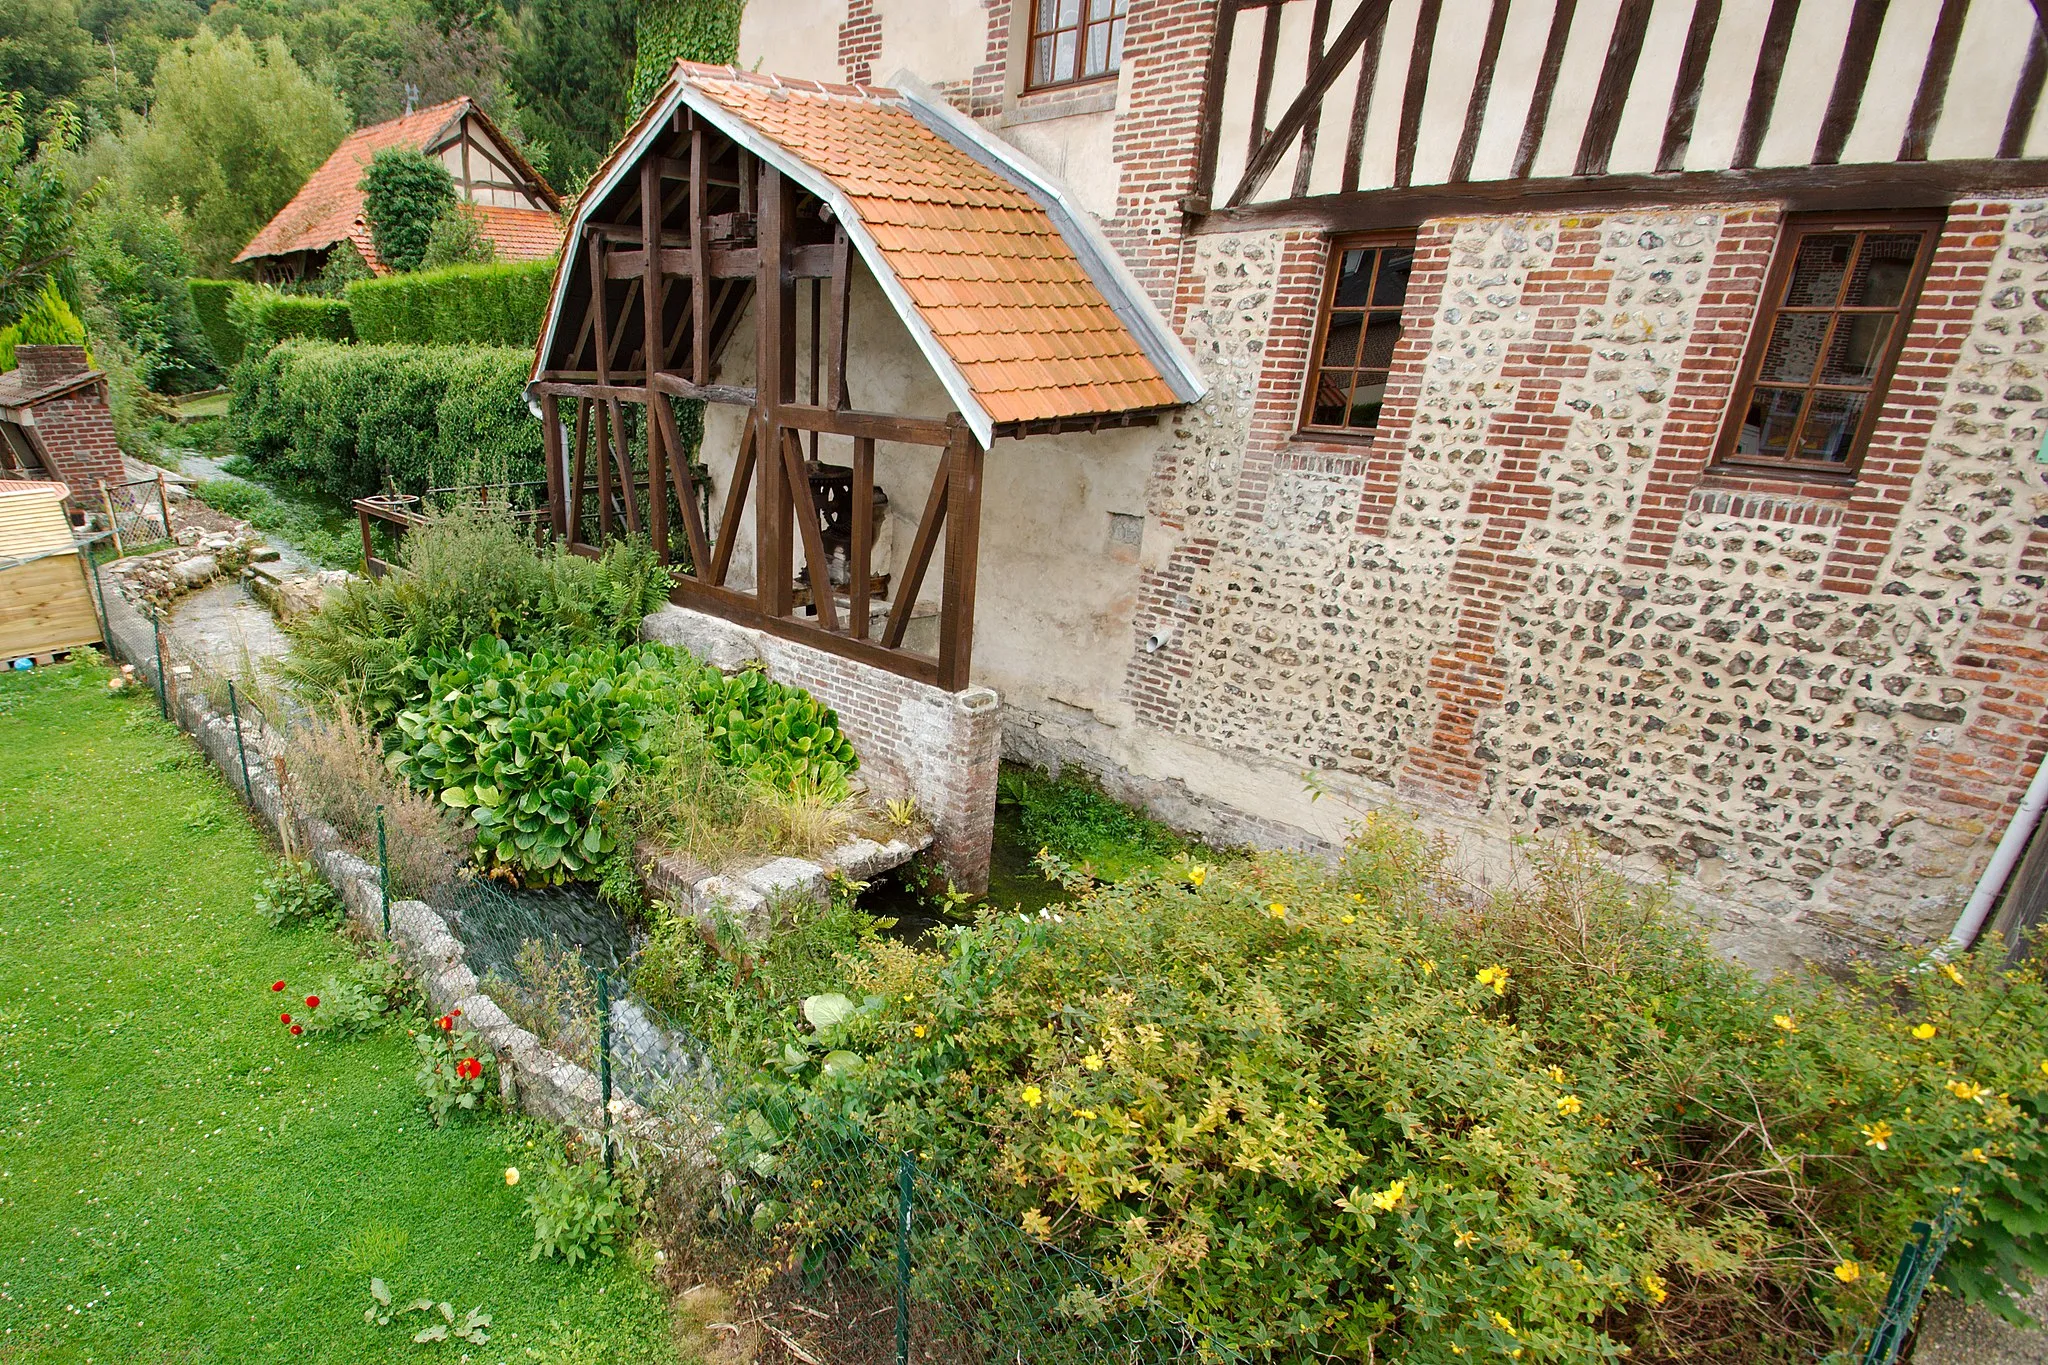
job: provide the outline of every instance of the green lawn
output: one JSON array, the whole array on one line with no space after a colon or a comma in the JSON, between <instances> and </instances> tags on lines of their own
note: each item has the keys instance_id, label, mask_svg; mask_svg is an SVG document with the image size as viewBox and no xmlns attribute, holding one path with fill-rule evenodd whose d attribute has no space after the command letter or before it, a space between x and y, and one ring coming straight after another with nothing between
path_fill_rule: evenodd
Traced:
<instances>
[{"instance_id":1,"label":"green lawn","mask_svg":"<svg viewBox=\"0 0 2048 1365\"><path fill-rule=\"evenodd\" d=\"M291 1040L279 1026L271 981L287 979L296 999L349 961L344 943L328 930L270 931L250 903L271 855L215 771L147 705L107 695L101 669L69 666L0 677L0 1361L217 1362L632 1362L674 1359L660 1292L633 1256L578 1270L526 1260L532 1231L503 1167L529 1153L502 1117L433 1130L413 1089L410 1041L397 1029L357 1042ZM493 1315L490 1344L414 1345L396 1324L379 1330L363 1320L373 1274L403 1300L422 1295Z\"/></svg>"}]
</instances>

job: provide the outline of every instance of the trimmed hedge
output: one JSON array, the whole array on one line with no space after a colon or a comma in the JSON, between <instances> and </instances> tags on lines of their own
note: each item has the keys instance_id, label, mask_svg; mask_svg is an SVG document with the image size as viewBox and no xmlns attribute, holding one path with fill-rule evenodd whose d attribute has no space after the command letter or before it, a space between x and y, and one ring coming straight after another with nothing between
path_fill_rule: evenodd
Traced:
<instances>
[{"instance_id":1,"label":"trimmed hedge","mask_svg":"<svg viewBox=\"0 0 2048 1365\"><path fill-rule=\"evenodd\" d=\"M227 315L240 326L247 349L263 351L283 341L298 338L335 341L353 340L354 333L347 304L340 300L314 296L286 294L273 289L246 286L232 293Z\"/></svg>"},{"instance_id":2,"label":"trimmed hedge","mask_svg":"<svg viewBox=\"0 0 2048 1365\"><path fill-rule=\"evenodd\" d=\"M344 500L380 492L388 475L408 492L453 483L477 474L493 483L543 479L542 432L526 406L523 390L531 360L530 351L506 347L400 346L290 340L247 358L234 375L230 422L237 448L268 472L307 481Z\"/></svg>"},{"instance_id":3,"label":"trimmed hedge","mask_svg":"<svg viewBox=\"0 0 2048 1365\"><path fill-rule=\"evenodd\" d=\"M554 261L545 261L456 266L351 283L345 291L357 338L369 343L454 344L533 347L548 300Z\"/></svg>"},{"instance_id":4,"label":"trimmed hedge","mask_svg":"<svg viewBox=\"0 0 2048 1365\"><path fill-rule=\"evenodd\" d=\"M223 372L231 372L241 361L245 347L245 339L240 328L229 315L229 303L235 291L246 286L237 281L194 278L188 281L190 295L201 328Z\"/></svg>"}]
</instances>

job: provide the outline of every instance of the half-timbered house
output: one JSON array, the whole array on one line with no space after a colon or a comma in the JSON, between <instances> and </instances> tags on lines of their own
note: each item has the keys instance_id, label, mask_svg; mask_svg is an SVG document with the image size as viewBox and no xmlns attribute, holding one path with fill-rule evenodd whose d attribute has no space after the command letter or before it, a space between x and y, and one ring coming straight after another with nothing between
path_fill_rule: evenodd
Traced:
<instances>
[{"instance_id":1,"label":"half-timbered house","mask_svg":"<svg viewBox=\"0 0 2048 1365\"><path fill-rule=\"evenodd\" d=\"M1362 811L1402 803L1488 862L1526 830L1575 829L1724 918L1729 946L1760 965L1949 929L2048 745L2048 382L2048 42L2028 0L791 0L746 12L740 72L682 67L580 204L532 390L549 411L560 528L581 542L644 522L693 568L677 601L925 688L993 687L1009 753L1084 767L1176 822L1225 840L1316 845ZM698 465L674 457L694 444L660 396L709 399Z\"/></svg>"}]
</instances>

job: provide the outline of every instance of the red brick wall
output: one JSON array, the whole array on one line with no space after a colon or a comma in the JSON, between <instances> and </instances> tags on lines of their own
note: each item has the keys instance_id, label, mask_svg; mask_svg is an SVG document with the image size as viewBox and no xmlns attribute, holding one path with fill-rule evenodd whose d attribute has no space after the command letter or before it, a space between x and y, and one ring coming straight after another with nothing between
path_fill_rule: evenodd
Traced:
<instances>
[{"instance_id":1,"label":"red brick wall","mask_svg":"<svg viewBox=\"0 0 2048 1365\"><path fill-rule=\"evenodd\" d=\"M97 505L100 483L120 484L126 477L107 402L106 387L103 380L32 407L36 432L53 466L52 475L71 486L73 506L87 511Z\"/></svg>"},{"instance_id":2,"label":"red brick wall","mask_svg":"<svg viewBox=\"0 0 2048 1365\"><path fill-rule=\"evenodd\" d=\"M1129 71L1129 103L1117 122L1113 152L1121 175L1116 213L1105 227L1111 242L1163 312L1173 308L1182 260L1182 200L1193 192L1207 63L1221 6L1214 0L1160 0L1131 6L1122 60Z\"/></svg>"},{"instance_id":3,"label":"red brick wall","mask_svg":"<svg viewBox=\"0 0 2048 1365\"><path fill-rule=\"evenodd\" d=\"M872 64L881 54L881 22L874 0L849 0L846 18L838 29L838 55L845 81L870 84L876 79Z\"/></svg>"}]
</instances>

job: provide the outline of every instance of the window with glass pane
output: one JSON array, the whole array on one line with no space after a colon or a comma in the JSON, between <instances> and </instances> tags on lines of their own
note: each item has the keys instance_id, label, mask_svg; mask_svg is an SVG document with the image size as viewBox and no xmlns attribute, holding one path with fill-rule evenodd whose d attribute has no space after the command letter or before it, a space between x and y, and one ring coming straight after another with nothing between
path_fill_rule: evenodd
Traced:
<instances>
[{"instance_id":1,"label":"window with glass pane","mask_svg":"<svg viewBox=\"0 0 2048 1365\"><path fill-rule=\"evenodd\" d=\"M1856 468L1897 357L1940 225L1938 218L1917 217L1876 221L1839 216L1790 218L1774 267L1722 453L1723 462L1803 472L1849 474Z\"/></svg>"},{"instance_id":2,"label":"window with glass pane","mask_svg":"<svg viewBox=\"0 0 2048 1365\"><path fill-rule=\"evenodd\" d=\"M1303 421L1309 429L1369 431L1378 426L1414 255L1413 238L1340 239L1334 246Z\"/></svg>"},{"instance_id":3,"label":"window with glass pane","mask_svg":"<svg viewBox=\"0 0 2048 1365\"><path fill-rule=\"evenodd\" d=\"M1033 0L1033 6L1026 90L1035 90L1116 75L1120 65L1128 0Z\"/></svg>"}]
</instances>

